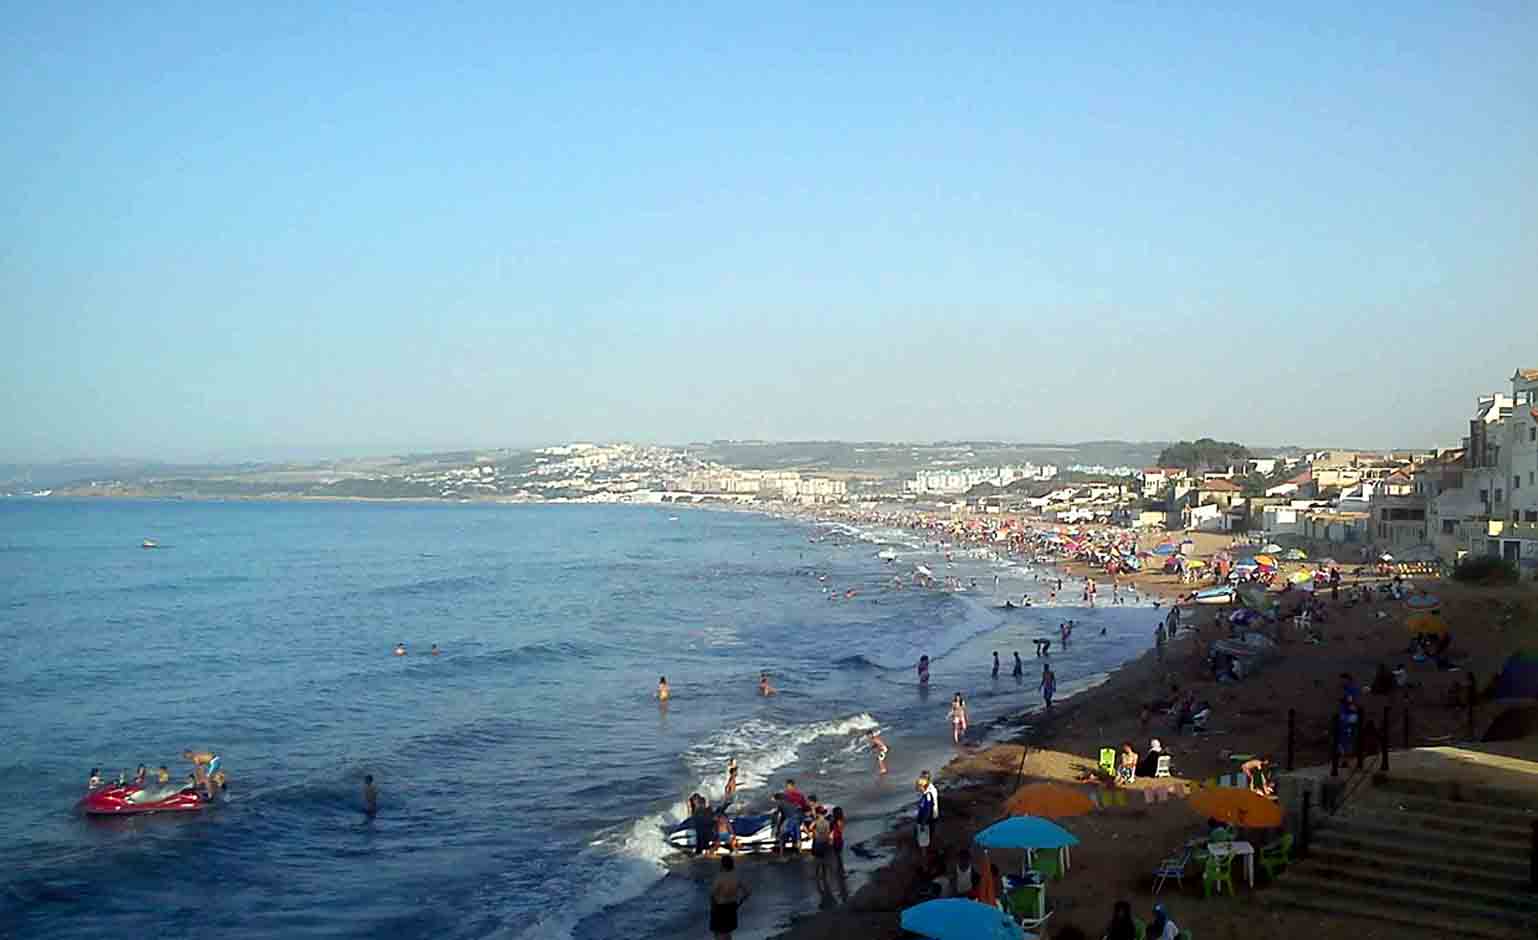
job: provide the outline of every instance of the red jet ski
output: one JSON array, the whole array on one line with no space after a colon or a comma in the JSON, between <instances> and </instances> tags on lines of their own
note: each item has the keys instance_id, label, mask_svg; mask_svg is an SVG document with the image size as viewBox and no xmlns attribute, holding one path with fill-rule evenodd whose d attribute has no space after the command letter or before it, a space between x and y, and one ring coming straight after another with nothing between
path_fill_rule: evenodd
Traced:
<instances>
[{"instance_id":1,"label":"red jet ski","mask_svg":"<svg viewBox=\"0 0 1538 940\"><path fill-rule=\"evenodd\" d=\"M204 795L191 786L174 784L163 785L150 783L144 784L124 783L101 786L89 792L79 803L79 808L88 815L119 815L148 813L196 811L205 808L209 802Z\"/></svg>"}]
</instances>

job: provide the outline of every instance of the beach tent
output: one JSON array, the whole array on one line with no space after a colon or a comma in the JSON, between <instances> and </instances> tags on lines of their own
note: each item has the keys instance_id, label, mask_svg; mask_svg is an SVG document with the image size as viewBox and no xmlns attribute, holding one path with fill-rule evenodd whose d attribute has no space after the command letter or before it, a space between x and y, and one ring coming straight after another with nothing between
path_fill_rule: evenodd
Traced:
<instances>
[{"instance_id":1,"label":"beach tent","mask_svg":"<svg viewBox=\"0 0 1538 940\"><path fill-rule=\"evenodd\" d=\"M1521 651L1509 657L1495 682L1494 697L1499 699L1538 698L1538 651Z\"/></svg>"}]
</instances>

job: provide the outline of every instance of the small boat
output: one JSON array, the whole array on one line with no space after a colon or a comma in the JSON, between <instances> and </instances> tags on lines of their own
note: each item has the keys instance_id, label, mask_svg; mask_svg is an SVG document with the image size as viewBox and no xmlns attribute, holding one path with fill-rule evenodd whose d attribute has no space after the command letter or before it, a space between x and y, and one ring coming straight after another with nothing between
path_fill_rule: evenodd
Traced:
<instances>
[{"instance_id":1,"label":"small boat","mask_svg":"<svg viewBox=\"0 0 1538 940\"><path fill-rule=\"evenodd\" d=\"M143 784L126 783L101 786L90 791L79 801L78 808L87 815L125 815L164 812L182 812L200 810L208 806L208 800L194 788L185 784Z\"/></svg>"},{"instance_id":2,"label":"small boat","mask_svg":"<svg viewBox=\"0 0 1538 940\"><path fill-rule=\"evenodd\" d=\"M141 547L145 549L155 549L159 547L158 542L151 539L144 539L141 544Z\"/></svg>"},{"instance_id":3,"label":"small boat","mask_svg":"<svg viewBox=\"0 0 1538 940\"><path fill-rule=\"evenodd\" d=\"M731 821L738 853L756 854L772 852L775 846L775 838L772 814L733 817ZM692 822L686 820L670 829L665 836L666 842L675 849L692 852L695 846L696 833ZM801 840L799 849L810 852L812 841L809 835Z\"/></svg>"}]
</instances>

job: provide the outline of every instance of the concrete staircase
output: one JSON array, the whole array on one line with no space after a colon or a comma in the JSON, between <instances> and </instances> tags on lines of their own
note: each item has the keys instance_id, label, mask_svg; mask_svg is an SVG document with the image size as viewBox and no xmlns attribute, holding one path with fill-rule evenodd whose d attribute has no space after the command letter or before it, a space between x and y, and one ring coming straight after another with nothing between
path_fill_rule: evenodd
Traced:
<instances>
[{"instance_id":1,"label":"concrete staircase","mask_svg":"<svg viewBox=\"0 0 1538 940\"><path fill-rule=\"evenodd\" d=\"M1381 777L1359 790L1336 816L1320 818L1312 836L1309 856L1279 877L1269 903L1318 912L1367 918L1398 925L1410 932L1503 940L1516 937L1532 938L1538 926L1538 893L1530 886L1531 825L1538 817L1538 793L1506 793L1489 802L1453 801L1448 792L1413 781Z\"/></svg>"}]
</instances>

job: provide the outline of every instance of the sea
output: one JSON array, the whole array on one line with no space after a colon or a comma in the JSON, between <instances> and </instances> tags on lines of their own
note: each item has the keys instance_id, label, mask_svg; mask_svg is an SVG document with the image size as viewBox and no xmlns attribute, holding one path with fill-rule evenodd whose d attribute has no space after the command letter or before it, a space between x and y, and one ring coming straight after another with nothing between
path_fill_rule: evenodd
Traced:
<instances>
[{"instance_id":1,"label":"sea","mask_svg":"<svg viewBox=\"0 0 1538 940\"><path fill-rule=\"evenodd\" d=\"M0 756L0 937L80 938L139 936L477 938L706 937L707 888L716 863L680 855L663 840L693 791L719 798L729 758L740 764L742 809L761 810L787 777L850 816L849 880L883 860L877 836L911 809L914 775L1026 724L1040 703L1033 638L1051 637L1061 700L1145 650L1158 617L1147 603L1081 608L1076 582L1047 604L1051 570L981 548L939 545L917 531L730 511L648 506L58 500L0 500L0 726L7 730ZM76 811L93 766L110 778L144 764L185 776L187 748L218 752L231 782L223 802L203 812L100 819ZM740 937L770 937L792 915L841 901L816 887L808 860L748 859L738 867L758 890L743 910ZM948 703L957 691L968 700L972 723L962 743L952 742ZM865 734L877 728L892 748L889 774L879 774ZM378 816L363 815L361 787L371 773L380 791ZM928 690L915 681L919 655L933 660ZM919 565L949 587L915 588ZM1058 623L1078 622L1070 647L1060 650ZM662 706L653 693L665 674L674 698ZM1027 664L1023 679L1009 676L1014 650ZM1001 677L990 676L992 650L1002 653ZM765 670L779 694L757 694Z\"/></svg>"}]
</instances>

